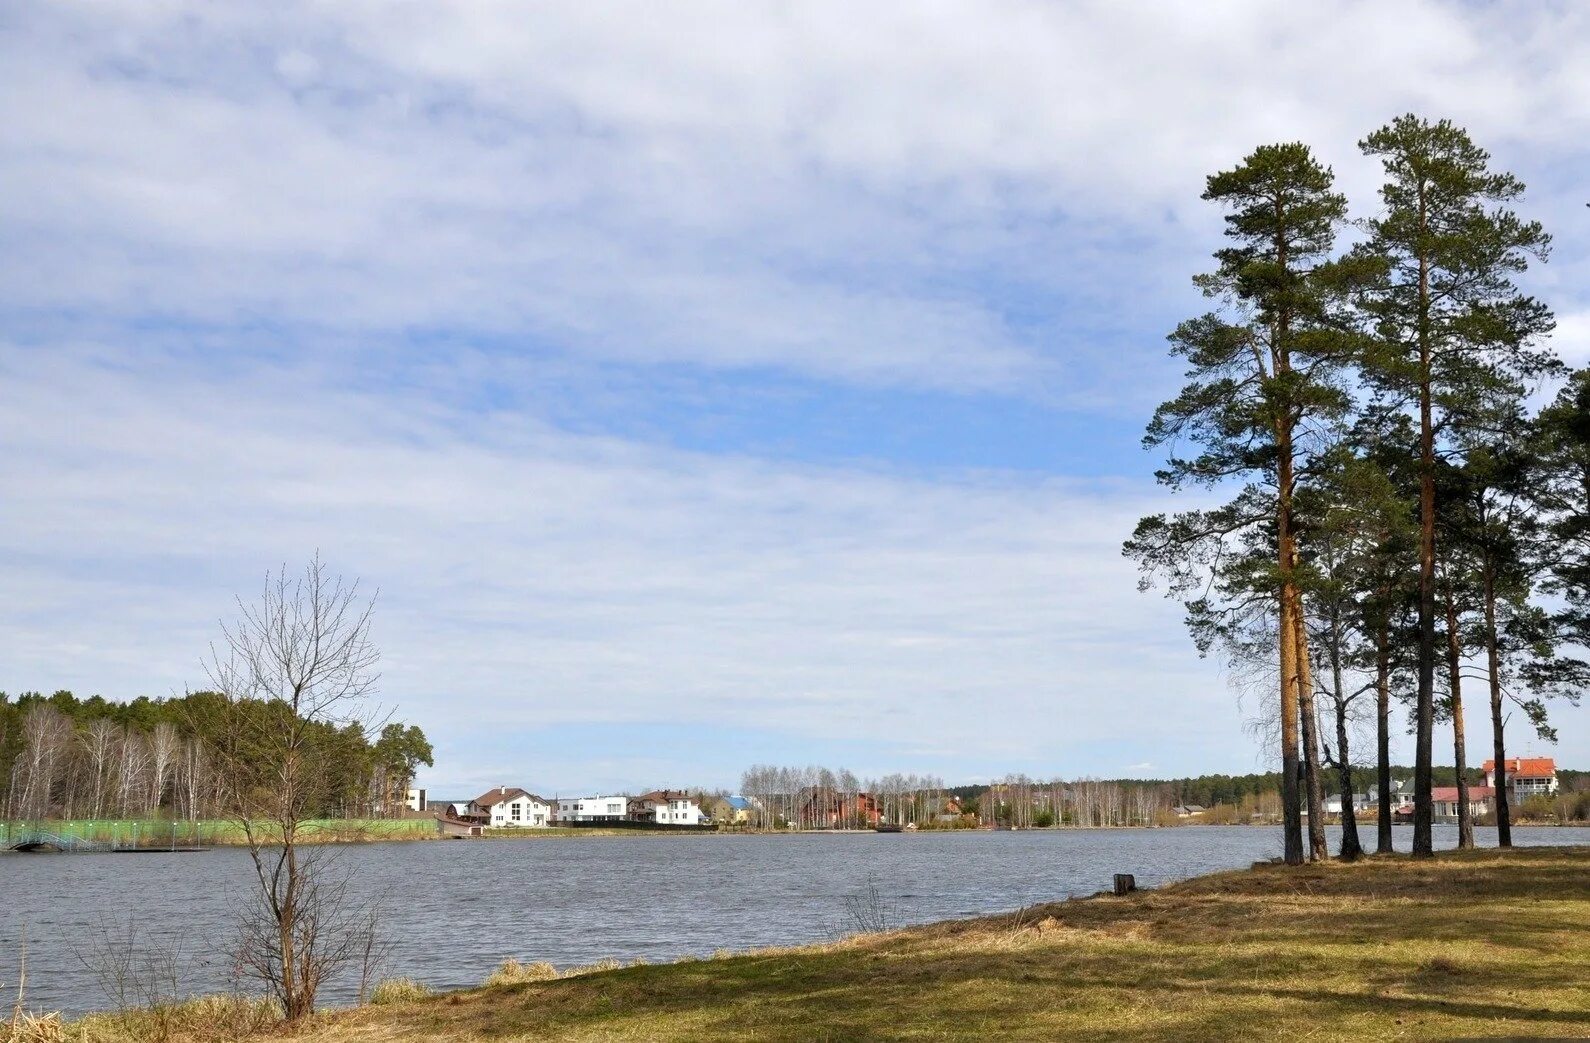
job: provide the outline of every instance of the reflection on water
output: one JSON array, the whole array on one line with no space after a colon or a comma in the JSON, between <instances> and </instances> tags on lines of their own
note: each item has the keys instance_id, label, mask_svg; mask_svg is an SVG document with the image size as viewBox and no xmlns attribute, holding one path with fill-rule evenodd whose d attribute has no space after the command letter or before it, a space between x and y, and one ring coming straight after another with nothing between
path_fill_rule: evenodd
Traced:
<instances>
[{"instance_id":1,"label":"reflection on water","mask_svg":"<svg viewBox=\"0 0 1590 1043\"><path fill-rule=\"evenodd\" d=\"M362 887L386 896L388 930L397 945L386 975L408 975L441 989L476 985L505 955L569 966L604 959L667 961L675 957L823 939L846 927L844 899L865 887L870 874L889 896L895 922L914 923L993 912L1108 888L1113 872L1131 872L1146 887L1272 857L1280 852L1278 830L1246 827L1186 827L1146 830L1077 830L833 835L572 837L358 845L337 852ZM0 982L15 984L23 934L27 938L29 1007L74 1013L107 1005L93 976L77 957L97 944L107 919L135 917L148 933L183 942L187 986L195 993L225 990L231 977L226 950L239 895L250 885L247 858L241 850L221 849L201 854L0 855ZM1516 844L1590 843L1590 828L1514 828ZM350 1002L352 984L341 981L321 994L328 1004ZM1456 828L1437 827L1437 845L1455 846ZM1494 845L1494 830L1476 829L1480 846ZM1405 851L1411 830L1399 826L1396 844Z\"/></svg>"}]
</instances>

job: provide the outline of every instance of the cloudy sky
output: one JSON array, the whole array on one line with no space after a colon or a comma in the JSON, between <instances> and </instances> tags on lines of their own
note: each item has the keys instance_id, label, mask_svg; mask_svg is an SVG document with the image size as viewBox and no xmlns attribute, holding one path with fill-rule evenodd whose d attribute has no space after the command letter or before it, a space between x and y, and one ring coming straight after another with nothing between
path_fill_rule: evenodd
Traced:
<instances>
[{"instance_id":1,"label":"cloudy sky","mask_svg":"<svg viewBox=\"0 0 1590 1043\"><path fill-rule=\"evenodd\" d=\"M1175 605L1139 592L1118 547L1138 515L1171 506L1138 442L1147 414L1180 383L1163 335L1203 305L1188 282L1218 243L1218 215L1198 200L1203 177L1264 142L1303 139L1334 167L1359 216L1371 211L1378 172L1353 143L1401 111L1454 118L1531 186L1524 208L1557 236L1553 260L1526 280L1559 311L1562 354L1590 360L1590 9L1574 4L967 3L371 4L7 3L0 21L0 689L163 696L203 682L199 662L236 595L257 591L267 570L314 554L378 591L383 700L436 741L432 792L463 795L502 781L554 792L661 785L731 785L753 760L934 772L959 783L1013 771L1071 776L1255 771L1269 764L1243 725L1254 712L1190 646ZM1560 710L1563 762L1590 767L1586 714Z\"/></svg>"}]
</instances>

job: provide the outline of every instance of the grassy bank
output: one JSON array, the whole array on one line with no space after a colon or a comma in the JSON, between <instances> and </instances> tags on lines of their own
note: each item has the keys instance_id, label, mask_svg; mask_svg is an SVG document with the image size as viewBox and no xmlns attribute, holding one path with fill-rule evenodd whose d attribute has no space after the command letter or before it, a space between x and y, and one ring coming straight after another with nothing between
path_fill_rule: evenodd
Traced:
<instances>
[{"instance_id":1,"label":"grassy bank","mask_svg":"<svg viewBox=\"0 0 1590 1043\"><path fill-rule=\"evenodd\" d=\"M395 989L392 1003L324 1015L299 1038L320 1043L498 1039L577 1040L1029 1040L1073 1036L1086 1039L1445 1038L1457 1036L1581 1036L1590 1029L1590 854L1583 848L1472 852L1420 863L1401 858L1293 869L1273 867L1210 876L1150 892L1046 905L1007 916L934 925L822 945L663 965L635 966L552 979L544 973L439 997Z\"/></svg>"},{"instance_id":2,"label":"grassy bank","mask_svg":"<svg viewBox=\"0 0 1590 1043\"><path fill-rule=\"evenodd\" d=\"M227 820L172 821L170 820L54 820L36 823L0 823L0 844L14 836L30 835L41 830L61 837L73 837L98 843L132 847L159 847L174 845L229 846L245 844L244 832L236 822ZM436 820L428 817L421 819L318 819L303 823L304 841L322 843L438 839Z\"/></svg>"}]
</instances>

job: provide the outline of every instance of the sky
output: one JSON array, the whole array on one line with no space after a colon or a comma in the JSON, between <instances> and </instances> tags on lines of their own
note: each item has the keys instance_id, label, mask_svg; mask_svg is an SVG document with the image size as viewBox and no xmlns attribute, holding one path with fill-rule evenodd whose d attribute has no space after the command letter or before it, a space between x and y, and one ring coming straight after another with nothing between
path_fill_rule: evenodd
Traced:
<instances>
[{"instance_id":1,"label":"sky","mask_svg":"<svg viewBox=\"0 0 1590 1043\"><path fill-rule=\"evenodd\" d=\"M1332 167L1358 218L1373 214L1380 171L1355 142L1403 111L1453 119L1530 187L1520 209L1555 234L1554 255L1522 281L1558 311L1557 349L1576 365L1590 361L1590 7L1569 3L1184 4L977 2L673 4L21 2L0 7L0 689L164 696L204 685L202 661L239 597L256 598L269 571L321 557L377 596L381 705L431 736L437 763L419 781L445 797L510 783L550 794L676 786L730 787L756 761L937 774L953 784L1019 772L1048 777L1246 773L1271 766L1248 724L1260 707L1192 647L1176 604L1143 592L1119 547L1140 515L1176 508L1139 441L1148 416L1181 382L1164 335L1206 306L1190 282L1220 244L1220 214L1198 199L1205 178L1265 142L1304 140ZM1559 708L1555 750L1512 725L1512 744L1590 767L1590 712Z\"/></svg>"}]
</instances>

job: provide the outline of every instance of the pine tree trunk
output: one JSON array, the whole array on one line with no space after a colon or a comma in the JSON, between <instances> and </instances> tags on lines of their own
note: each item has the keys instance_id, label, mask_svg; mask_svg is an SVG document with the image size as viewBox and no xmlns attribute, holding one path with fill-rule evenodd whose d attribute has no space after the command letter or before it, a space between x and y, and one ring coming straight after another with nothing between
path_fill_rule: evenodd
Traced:
<instances>
[{"instance_id":1,"label":"pine tree trunk","mask_svg":"<svg viewBox=\"0 0 1590 1043\"><path fill-rule=\"evenodd\" d=\"M1454 757L1457 793L1458 849L1474 848L1473 826L1469 803L1469 792L1466 774L1466 742L1461 689L1461 642L1458 630L1458 617L1453 593L1449 584L1445 601L1447 628L1447 659L1454 742Z\"/></svg>"},{"instance_id":2,"label":"pine tree trunk","mask_svg":"<svg viewBox=\"0 0 1590 1043\"><path fill-rule=\"evenodd\" d=\"M1285 862L1297 866L1304 861L1298 769L1298 675L1306 659L1306 642L1302 625L1301 600L1294 572L1299 559L1292 517L1295 476L1293 437L1294 419L1289 404L1274 417L1277 455L1277 550L1281 576L1278 625L1280 642L1280 701L1283 781L1282 785ZM1282 306L1275 316L1271 333L1272 375L1282 378L1290 373L1290 309ZM1276 212L1275 252L1280 271L1289 271L1289 239L1281 230L1284 226L1285 200L1278 195L1274 201Z\"/></svg>"},{"instance_id":3,"label":"pine tree trunk","mask_svg":"<svg viewBox=\"0 0 1590 1043\"><path fill-rule=\"evenodd\" d=\"M1433 856L1432 823L1432 772L1435 653L1435 456L1433 420L1431 347L1429 336L1430 287L1428 258L1421 253L1419 260L1418 317L1420 436L1420 534L1419 545L1420 575L1418 605L1418 686L1416 712L1416 746L1414 790L1414 833L1411 851L1416 858ZM1424 189L1420 187L1419 224L1422 231L1427 223Z\"/></svg>"},{"instance_id":4,"label":"pine tree trunk","mask_svg":"<svg viewBox=\"0 0 1590 1043\"><path fill-rule=\"evenodd\" d=\"M1498 846L1505 849L1512 846L1509 800L1506 783L1506 757L1504 733L1503 699L1495 606L1496 602L1494 570L1487 561L1483 574L1487 662L1492 730L1494 770L1493 776L1495 816L1498 833Z\"/></svg>"},{"instance_id":5,"label":"pine tree trunk","mask_svg":"<svg viewBox=\"0 0 1590 1043\"><path fill-rule=\"evenodd\" d=\"M1357 860L1363 853L1358 832L1348 735L1348 706L1345 695L1340 651L1339 632L1337 629L1332 659L1332 680L1336 713L1337 751L1337 764L1342 797L1341 827L1342 833L1340 852L1343 859L1349 861Z\"/></svg>"},{"instance_id":6,"label":"pine tree trunk","mask_svg":"<svg viewBox=\"0 0 1590 1043\"><path fill-rule=\"evenodd\" d=\"M1280 646L1280 721L1282 753L1281 764L1281 790L1284 860L1289 865L1301 865L1305 860L1302 835L1298 746L1298 710L1296 698L1296 646L1292 604L1284 595L1280 600L1279 642Z\"/></svg>"},{"instance_id":7,"label":"pine tree trunk","mask_svg":"<svg viewBox=\"0 0 1590 1043\"><path fill-rule=\"evenodd\" d=\"M1302 722L1303 760L1308 818L1309 859L1317 862L1328 857L1324 818L1321 780L1318 723L1311 671L1311 662L1304 624L1301 595L1294 592L1297 603L1293 619L1296 630L1296 653L1299 714Z\"/></svg>"},{"instance_id":8,"label":"pine tree trunk","mask_svg":"<svg viewBox=\"0 0 1590 1043\"><path fill-rule=\"evenodd\" d=\"M1378 789L1377 854L1390 854L1394 851L1392 825L1390 737L1390 640L1387 626L1383 622L1377 630L1376 642L1377 750L1377 785Z\"/></svg>"}]
</instances>

